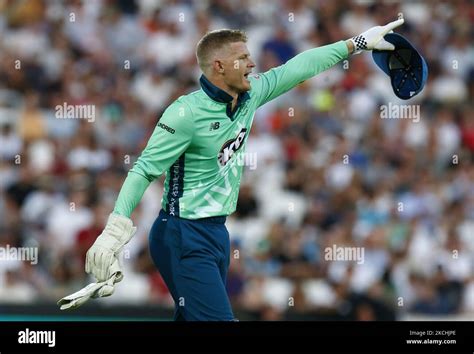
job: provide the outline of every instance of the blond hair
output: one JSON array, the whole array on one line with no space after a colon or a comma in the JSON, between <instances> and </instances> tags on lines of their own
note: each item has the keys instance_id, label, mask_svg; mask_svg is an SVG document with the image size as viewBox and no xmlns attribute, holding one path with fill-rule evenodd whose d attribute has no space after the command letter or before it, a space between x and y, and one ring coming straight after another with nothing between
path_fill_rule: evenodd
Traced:
<instances>
[{"instance_id":1,"label":"blond hair","mask_svg":"<svg viewBox=\"0 0 474 354\"><path fill-rule=\"evenodd\" d=\"M210 64L210 57L212 53L216 50L220 49L224 46L231 43L238 42L247 42L247 37L244 31L239 30L223 29L212 31L203 36L197 45L196 55L198 63L202 71L205 72Z\"/></svg>"}]
</instances>

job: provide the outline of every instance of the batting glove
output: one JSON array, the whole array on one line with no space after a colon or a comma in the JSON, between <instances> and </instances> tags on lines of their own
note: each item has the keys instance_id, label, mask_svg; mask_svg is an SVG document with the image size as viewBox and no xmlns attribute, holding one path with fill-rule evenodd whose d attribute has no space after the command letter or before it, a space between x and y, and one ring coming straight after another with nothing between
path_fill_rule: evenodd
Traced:
<instances>
[{"instance_id":1,"label":"batting glove","mask_svg":"<svg viewBox=\"0 0 474 354\"><path fill-rule=\"evenodd\" d=\"M100 282L107 281L112 276L113 266L114 262L118 262L118 257L124 245L128 243L135 233L137 228L133 226L132 220L122 215L112 213L109 217L106 225L102 233L88 251L86 255L85 269L86 273L92 274ZM123 276L121 271L114 282L118 282L122 280Z\"/></svg>"},{"instance_id":2,"label":"batting glove","mask_svg":"<svg viewBox=\"0 0 474 354\"><path fill-rule=\"evenodd\" d=\"M361 34L350 39L354 46L354 51L356 54L361 52L363 50L393 50L395 49L394 45L386 41L385 41L383 37L397 27L403 24L404 22L403 16L400 13L399 19L388 24L384 26L377 26L370 29Z\"/></svg>"}]
</instances>

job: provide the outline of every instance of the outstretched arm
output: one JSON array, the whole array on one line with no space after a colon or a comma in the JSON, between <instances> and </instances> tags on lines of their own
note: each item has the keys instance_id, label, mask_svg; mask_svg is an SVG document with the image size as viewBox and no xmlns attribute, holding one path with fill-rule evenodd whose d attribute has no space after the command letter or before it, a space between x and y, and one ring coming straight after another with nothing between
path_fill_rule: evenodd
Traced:
<instances>
[{"instance_id":1,"label":"outstretched arm","mask_svg":"<svg viewBox=\"0 0 474 354\"><path fill-rule=\"evenodd\" d=\"M345 41L340 41L335 43L305 51L299 54L281 66L272 69L254 78L252 84L252 88L255 88L255 93L258 97L258 107L277 97L285 93L300 83L330 68L353 53L357 53L363 50L370 50L374 49L383 50L393 50L394 46L384 40L383 36L404 22L403 18L401 18L384 26L376 26L361 34Z\"/></svg>"},{"instance_id":2,"label":"outstretched arm","mask_svg":"<svg viewBox=\"0 0 474 354\"><path fill-rule=\"evenodd\" d=\"M252 89L258 97L258 107L285 93L306 80L330 68L342 60L348 57L349 53L348 44L344 41L340 41L332 44L304 51L280 66L270 70L253 78L252 83Z\"/></svg>"}]
</instances>

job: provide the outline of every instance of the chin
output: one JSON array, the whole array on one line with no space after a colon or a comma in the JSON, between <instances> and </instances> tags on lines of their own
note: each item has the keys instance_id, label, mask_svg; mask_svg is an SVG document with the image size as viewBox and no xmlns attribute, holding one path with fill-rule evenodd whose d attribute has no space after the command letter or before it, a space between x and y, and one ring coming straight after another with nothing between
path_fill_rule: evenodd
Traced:
<instances>
[{"instance_id":1,"label":"chin","mask_svg":"<svg viewBox=\"0 0 474 354\"><path fill-rule=\"evenodd\" d=\"M242 89L242 92L245 92L251 90L251 83L249 82L244 82Z\"/></svg>"},{"instance_id":2,"label":"chin","mask_svg":"<svg viewBox=\"0 0 474 354\"><path fill-rule=\"evenodd\" d=\"M243 81L239 86L234 86L234 92L237 92L238 94L246 92L250 90L251 90L251 84L252 83Z\"/></svg>"}]
</instances>

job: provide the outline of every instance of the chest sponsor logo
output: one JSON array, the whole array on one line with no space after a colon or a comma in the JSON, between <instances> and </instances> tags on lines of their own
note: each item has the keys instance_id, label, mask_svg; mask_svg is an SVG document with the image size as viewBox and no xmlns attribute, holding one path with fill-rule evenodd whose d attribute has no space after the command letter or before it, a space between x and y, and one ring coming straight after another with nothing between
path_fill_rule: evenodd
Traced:
<instances>
[{"instance_id":1,"label":"chest sponsor logo","mask_svg":"<svg viewBox=\"0 0 474 354\"><path fill-rule=\"evenodd\" d=\"M231 158L235 152L239 150L242 146L245 140L247 133L247 128L242 128L236 138L232 140L228 140L222 147L218 155L218 160L221 166L225 166Z\"/></svg>"}]
</instances>

